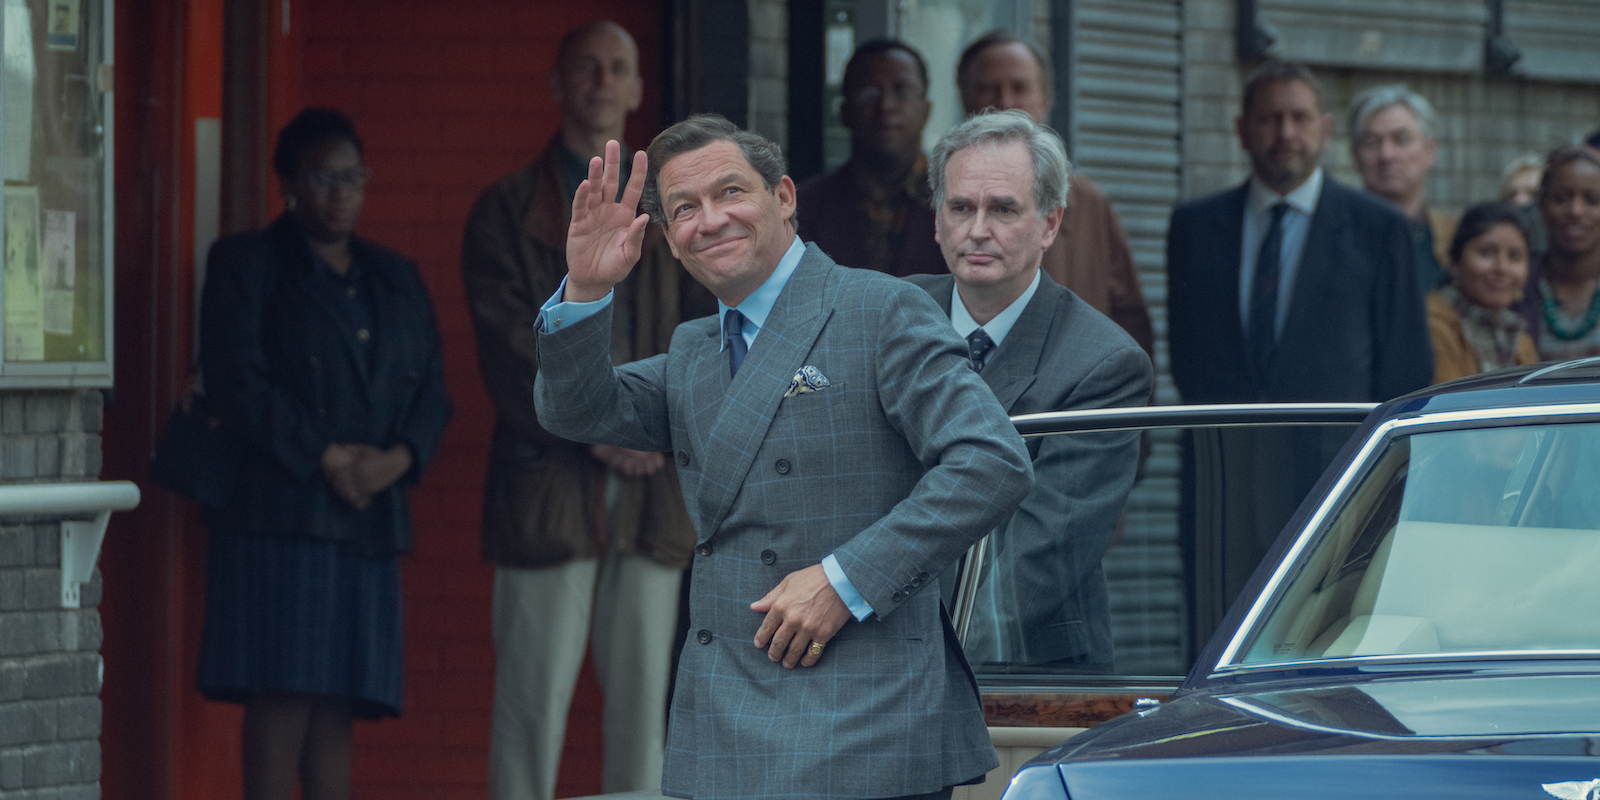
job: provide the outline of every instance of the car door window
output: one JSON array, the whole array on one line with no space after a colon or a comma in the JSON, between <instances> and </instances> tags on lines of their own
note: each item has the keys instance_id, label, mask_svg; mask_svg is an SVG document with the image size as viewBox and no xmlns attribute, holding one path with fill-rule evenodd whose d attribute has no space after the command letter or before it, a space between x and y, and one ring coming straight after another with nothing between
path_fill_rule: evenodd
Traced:
<instances>
[{"instance_id":1,"label":"car door window","mask_svg":"<svg viewBox=\"0 0 1600 800\"><path fill-rule=\"evenodd\" d=\"M1593 488L1600 477L1600 427L1590 422L1440 430L1392 438L1321 530L1307 533L1310 542L1253 632L1241 663L1420 654L1600 649L1600 618L1572 610L1596 607L1600 596L1600 500Z\"/></svg>"}]
</instances>

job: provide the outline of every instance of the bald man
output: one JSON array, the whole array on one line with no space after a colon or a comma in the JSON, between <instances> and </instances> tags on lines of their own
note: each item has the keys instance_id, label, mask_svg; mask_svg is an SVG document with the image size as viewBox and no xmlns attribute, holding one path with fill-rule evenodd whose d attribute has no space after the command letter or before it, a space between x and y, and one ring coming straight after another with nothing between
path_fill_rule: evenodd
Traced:
<instances>
[{"instance_id":1,"label":"bald man","mask_svg":"<svg viewBox=\"0 0 1600 800\"><path fill-rule=\"evenodd\" d=\"M539 367L534 328L539 306L567 274L565 243L573 196L586 174L590 157L602 154L608 139L623 140L625 119L642 104L637 48L629 33L612 22L597 22L569 31L561 42L549 86L562 111L561 129L535 162L486 188L471 212L464 238L462 268L476 332L480 370L496 410L481 528L483 556L495 565L493 620L496 672L491 738L489 796L495 800L548 800L554 791L570 700L584 654L590 645L605 698L603 790L608 793L658 789L664 750L664 715L681 577L695 539L673 465L663 454L567 441L548 432L534 411L533 388ZM637 270L618 289L610 355L617 364L664 352L679 320L715 312L715 300L685 275L658 232L651 231Z\"/></svg>"},{"instance_id":2,"label":"bald man","mask_svg":"<svg viewBox=\"0 0 1600 800\"><path fill-rule=\"evenodd\" d=\"M1082 171L1074 172L1058 237L1043 257L1042 268L1046 273L1125 329L1152 358L1155 334L1134 266L1125 233L1107 197ZM965 112L970 116L991 107L1002 110L1017 109L1028 113L1036 123L1047 125L1053 103L1053 76L1048 57L1033 44L1004 30L994 30L973 41L961 54L957 68L957 82Z\"/></svg>"}]
</instances>

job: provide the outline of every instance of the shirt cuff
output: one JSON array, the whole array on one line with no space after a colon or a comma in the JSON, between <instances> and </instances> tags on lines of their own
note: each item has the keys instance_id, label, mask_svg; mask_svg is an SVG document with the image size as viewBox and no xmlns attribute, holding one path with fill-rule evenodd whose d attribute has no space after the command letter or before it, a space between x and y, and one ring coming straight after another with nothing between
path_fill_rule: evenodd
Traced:
<instances>
[{"instance_id":1,"label":"shirt cuff","mask_svg":"<svg viewBox=\"0 0 1600 800\"><path fill-rule=\"evenodd\" d=\"M830 554L821 561L825 574L838 595L845 603L857 621L863 621L873 613L873 609L853 586L843 571L834 555Z\"/></svg>"},{"instance_id":2,"label":"shirt cuff","mask_svg":"<svg viewBox=\"0 0 1600 800\"><path fill-rule=\"evenodd\" d=\"M552 334L564 327L572 325L597 313L612 301L614 292L608 292L604 298L590 302L567 302L563 300L567 280L564 276L553 296L540 308L540 312L535 324L542 333Z\"/></svg>"}]
</instances>

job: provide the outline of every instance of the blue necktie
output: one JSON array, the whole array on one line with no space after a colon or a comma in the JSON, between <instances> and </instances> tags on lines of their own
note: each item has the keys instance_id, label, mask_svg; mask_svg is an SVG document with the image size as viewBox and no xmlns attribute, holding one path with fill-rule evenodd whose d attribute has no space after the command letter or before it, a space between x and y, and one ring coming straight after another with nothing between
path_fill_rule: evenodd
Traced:
<instances>
[{"instance_id":1,"label":"blue necktie","mask_svg":"<svg viewBox=\"0 0 1600 800\"><path fill-rule=\"evenodd\" d=\"M740 312L734 309L729 309L725 314L724 326L730 365L730 375L736 375L748 351L748 347L742 334L745 318Z\"/></svg>"},{"instance_id":2,"label":"blue necktie","mask_svg":"<svg viewBox=\"0 0 1600 800\"><path fill-rule=\"evenodd\" d=\"M966 337L969 347L969 354L975 371L981 372L988 355L996 345L990 336L980 327Z\"/></svg>"},{"instance_id":3,"label":"blue necktie","mask_svg":"<svg viewBox=\"0 0 1600 800\"><path fill-rule=\"evenodd\" d=\"M1275 325L1281 273L1281 255L1283 240L1282 221L1288 207L1282 202L1271 207L1272 218L1258 254L1252 287L1248 324L1250 354L1258 377L1264 375L1274 348L1276 336Z\"/></svg>"}]
</instances>

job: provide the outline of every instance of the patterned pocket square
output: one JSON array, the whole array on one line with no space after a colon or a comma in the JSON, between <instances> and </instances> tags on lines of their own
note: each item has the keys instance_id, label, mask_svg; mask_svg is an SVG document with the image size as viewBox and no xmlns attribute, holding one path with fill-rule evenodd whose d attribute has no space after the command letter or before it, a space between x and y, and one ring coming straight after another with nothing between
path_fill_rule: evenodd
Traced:
<instances>
[{"instance_id":1,"label":"patterned pocket square","mask_svg":"<svg viewBox=\"0 0 1600 800\"><path fill-rule=\"evenodd\" d=\"M828 379L814 366L807 365L801 368L792 378L788 388L783 397L786 398L793 397L799 394L814 392L830 386Z\"/></svg>"}]
</instances>

